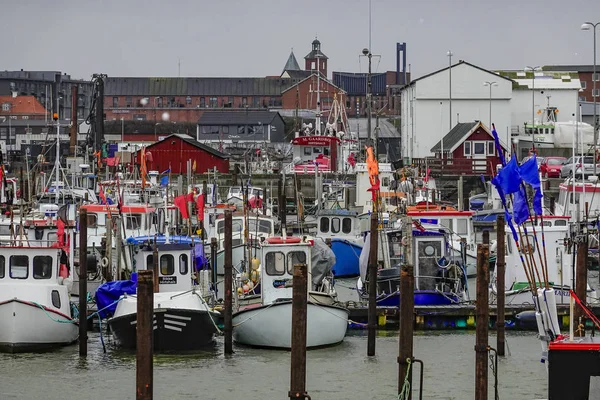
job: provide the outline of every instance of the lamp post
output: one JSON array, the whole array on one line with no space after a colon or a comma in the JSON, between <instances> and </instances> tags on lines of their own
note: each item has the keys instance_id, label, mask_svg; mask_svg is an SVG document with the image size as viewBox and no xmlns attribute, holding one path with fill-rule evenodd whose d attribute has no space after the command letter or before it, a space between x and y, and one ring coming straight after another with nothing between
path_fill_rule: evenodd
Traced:
<instances>
[{"instance_id":1,"label":"lamp post","mask_svg":"<svg viewBox=\"0 0 600 400\"><path fill-rule=\"evenodd\" d=\"M596 70L596 28L600 23L585 22L581 27L581 30L589 30L593 28L593 44L594 48L593 55L593 72L592 76L593 88L592 92L593 104L593 118L594 140L594 157L596 152L596 147L598 143L598 136L596 116L597 112L596 107ZM594 176L597 176L596 164L594 161Z\"/></svg>"},{"instance_id":2,"label":"lamp post","mask_svg":"<svg viewBox=\"0 0 600 400\"><path fill-rule=\"evenodd\" d=\"M452 120L452 76L451 72L452 66L452 58L453 54L452 51L447 51L447 55L449 59L449 131L453 129Z\"/></svg>"},{"instance_id":3,"label":"lamp post","mask_svg":"<svg viewBox=\"0 0 600 400\"><path fill-rule=\"evenodd\" d=\"M492 126L492 88L493 86L497 86L497 82L493 81L492 82L486 81L485 83L484 81L484 86L489 86L489 126L490 130Z\"/></svg>"},{"instance_id":4,"label":"lamp post","mask_svg":"<svg viewBox=\"0 0 600 400\"><path fill-rule=\"evenodd\" d=\"M525 72L530 71L532 72L532 119L531 123L532 141L532 149L534 153L536 153L535 142L535 132L534 128L535 114L535 72L541 70L541 66L530 67L532 66L526 66L524 69Z\"/></svg>"}]
</instances>

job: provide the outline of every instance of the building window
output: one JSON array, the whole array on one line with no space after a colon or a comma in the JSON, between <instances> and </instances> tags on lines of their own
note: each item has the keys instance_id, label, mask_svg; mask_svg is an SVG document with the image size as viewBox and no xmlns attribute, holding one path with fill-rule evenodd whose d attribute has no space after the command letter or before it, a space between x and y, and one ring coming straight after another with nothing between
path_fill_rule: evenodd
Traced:
<instances>
[{"instance_id":1,"label":"building window","mask_svg":"<svg viewBox=\"0 0 600 400\"><path fill-rule=\"evenodd\" d=\"M473 142L473 155L481 155L485 156L486 153L485 142Z\"/></svg>"},{"instance_id":2,"label":"building window","mask_svg":"<svg viewBox=\"0 0 600 400\"><path fill-rule=\"evenodd\" d=\"M242 97L242 107L247 107L248 103L248 101L247 97Z\"/></svg>"},{"instance_id":3,"label":"building window","mask_svg":"<svg viewBox=\"0 0 600 400\"><path fill-rule=\"evenodd\" d=\"M586 97L584 96L579 96L579 101L584 101L585 102L586 101Z\"/></svg>"},{"instance_id":4,"label":"building window","mask_svg":"<svg viewBox=\"0 0 600 400\"><path fill-rule=\"evenodd\" d=\"M495 154L495 145L493 141L488 141L488 155L494 156Z\"/></svg>"},{"instance_id":5,"label":"building window","mask_svg":"<svg viewBox=\"0 0 600 400\"><path fill-rule=\"evenodd\" d=\"M15 255L10 257L10 277L13 279L28 279L28 268L29 262L27 256Z\"/></svg>"},{"instance_id":6,"label":"building window","mask_svg":"<svg viewBox=\"0 0 600 400\"><path fill-rule=\"evenodd\" d=\"M205 97L200 97L200 107L202 108L206 107L206 101Z\"/></svg>"},{"instance_id":7,"label":"building window","mask_svg":"<svg viewBox=\"0 0 600 400\"><path fill-rule=\"evenodd\" d=\"M593 74L593 81L600 81L600 73L596 72L597 73Z\"/></svg>"},{"instance_id":8,"label":"building window","mask_svg":"<svg viewBox=\"0 0 600 400\"><path fill-rule=\"evenodd\" d=\"M581 85L582 90L583 89L586 89L587 83L586 85L586 81L580 81Z\"/></svg>"},{"instance_id":9,"label":"building window","mask_svg":"<svg viewBox=\"0 0 600 400\"><path fill-rule=\"evenodd\" d=\"M185 254L181 254L179 258L179 270L180 274L185 275L188 273L188 256Z\"/></svg>"},{"instance_id":10,"label":"building window","mask_svg":"<svg viewBox=\"0 0 600 400\"><path fill-rule=\"evenodd\" d=\"M471 156L471 142L469 141L465 141L463 145L464 152L464 156Z\"/></svg>"},{"instance_id":11,"label":"building window","mask_svg":"<svg viewBox=\"0 0 600 400\"><path fill-rule=\"evenodd\" d=\"M594 97L600 97L600 89L596 89L592 91L593 98Z\"/></svg>"},{"instance_id":12,"label":"building window","mask_svg":"<svg viewBox=\"0 0 600 400\"><path fill-rule=\"evenodd\" d=\"M9 103L3 103L2 106L2 111L8 112L9 110L10 112L11 104Z\"/></svg>"},{"instance_id":13,"label":"building window","mask_svg":"<svg viewBox=\"0 0 600 400\"><path fill-rule=\"evenodd\" d=\"M6 140L7 138L7 136L8 128L0 128L0 140Z\"/></svg>"},{"instance_id":14,"label":"building window","mask_svg":"<svg viewBox=\"0 0 600 400\"><path fill-rule=\"evenodd\" d=\"M146 114L133 114L133 120L140 121L145 121L146 119Z\"/></svg>"},{"instance_id":15,"label":"building window","mask_svg":"<svg viewBox=\"0 0 600 400\"><path fill-rule=\"evenodd\" d=\"M228 135L229 133L229 126L222 126L221 129L221 133L225 135Z\"/></svg>"},{"instance_id":16,"label":"building window","mask_svg":"<svg viewBox=\"0 0 600 400\"><path fill-rule=\"evenodd\" d=\"M118 107L119 99L118 97L113 97L112 104L113 107Z\"/></svg>"},{"instance_id":17,"label":"building window","mask_svg":"<svg viewBox=\"0 0 600 400\"><path fill-rule=\"evenodd\" d=\"M131 107L132 105L132 98L131 96L127 96L126 99L126 107Z\"/></svg>"},{"instance_id":18,"label":"building window","mask_svg":"<svg viewBox=\"0 0 600 400\"><path fill-rule=\"evenodd\" d=\"M313 60L311 63L311 70L315 70L315 63Z\"/></svg>"},{"instance_id":19,"label":"building window","mask_svg":"<svg viewBox=\"0 0 600 400\"><path fill-rule=\"evenodd\" d=\"M156 105L158 107L163 107L163 101L162 97L156 97L155 100L157 100Z\"/></svg>"},{"instance_id":20,"label":"building window","mask_svg":"<svg viewBox=\"0 0 600 400\"><path fill-rule=\"evenodd\" d=\"M173 275L174 273L174 259L173 255L167 254L166 255L162 255L160 258L160 274L164 276Z\"/></svg>"},{"instance_id":21,"label":"building window","mask_svg":"<svg viewBox=\"0 0 600 400\"><path fill-rule=\"evenodd\" d=\"M238 135L243 134L245 134L245 126L243 125L239 125L237 128L237 133Z\"/></svg>"},{"instance_id":22,"label":"building window","mask_svg":"<svg viewBox=\"0 0 600 400\"><path fill-rule=\"evenodd\" d=\"M186 103L187 105L191 105L192 103L192 98L189 96L187 96L186 99Z\"/></svg>"},{"instance_id":23,"label":"building window","mask_svg":"<svg viewBox=\"0 0 600 400\"><path fill-rule=\"evenodd\" d=\"M255 108L260 108L260 97L256 96L252 98L253 103L252 107Z\"/></svg>"},{"instance_id":24,"label":"building window","mask_svg":"<svg viewBox=\"0 0 600 400\"><path fill-rule=\"evenodd\" d=\"M52 257L48 256L34 256L33 261L33 275L34 279L50 279L52 276Z\"/></svg>"},{"instance_id":25,"label":"building window","mask_svg":"<svg viewBox=\"0 0 600 400\"><path fill-rule=\"evenodd\" d=\"M209 100L209 107L212 108L217 108L218 106L218 101L217 97L210 97Z\"/></svg>"}]
</instances>

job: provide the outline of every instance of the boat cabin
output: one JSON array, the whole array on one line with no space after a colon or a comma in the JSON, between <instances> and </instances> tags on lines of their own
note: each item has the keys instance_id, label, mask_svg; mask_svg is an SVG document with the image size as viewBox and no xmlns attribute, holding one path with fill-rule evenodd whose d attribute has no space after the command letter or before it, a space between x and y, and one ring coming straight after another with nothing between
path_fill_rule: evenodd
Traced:
<instances>
[{"instance_id":1,"label":"boat cabin","mask_svg":"<svg viewBox=\"0 0 600 400\"><path fill-rule=\"evenodd\" d=\"M158 253L158 276L159 290L162 292L173 292L190 290L192 286L191 272L194 265L194 248L191 244L185 243L180 243L160 244L157 245ZM150 270L154 268L153 244L147 243L134 245L133 252L134 270Z\"/></svg>"},{"instance_id":2,"label":"boat cabin","mask_svg":"<svg viewBox=\"0 0 600 400\"><path fill-rule=\"evenodd\" d=\"M378 163L379 168L380 190L379 192L381 201L385 207L386 212L395 210L400 203L400 198L405 196L403 193L393 188L392 182L394 182L394 170L391 163ZM369 175L366 163L357 163L355 167L356 175L356 198L355 207L359 208L363 212L367 212L371 211L373 207L372 192L368 191L371 187Z\"/></svg>"},{"instance_id":3,"label":"boat cabin","mask_svg":"<svg viewBox=\"0 0 600 400\"><path fill-rule=\"evenodd\" d=\"M357 212L345 210L322 210L317 213L317 236L324 238L350 236L354 237L360 233L360 223Z\"/></svg>"},{"instance_id":4,"label":"boat cabin","mask_svg":"<svg viewBox=\"0 0 600 400\"><path fill-rule=\"evenodd\" d=\"M292 140L293 161L286 169L285 173L308 174L313 174L317 171L322 172L330 172L338 170L338 155L340 151L340 139L334 136L309 136L298 136Z\"/></svg>"},{"instance_id":5,"label":"boat cabin","mask_svg":"<svg viewBox=\"0 0 600 400\"><path fill-rule=\"evenodd\" d=\"M270 304L280 299L291 299L293 292L293 273L295 264L307 264L308 291L311 287L311 249L312 243L305 241L298 237L270 237L265 240L262 247L261 286L262 304Z\"/></svg>"},{"instance_id":6,"label":"boat cabin","mask_svg":"<svg viewBox=\"0 0 600 400\"><path fill-rule=\"evenodd\" d=\"M573 182L572 177L559 185L559 195L555 213L558 215L567 215L576 220L581 220L585 219L585 205L587 203L590 217L597 215L600 210L600 184L594 181L590 181L595 178L590 176L590 180L582 183L581 181Z\"/></svg>"},{"instance_id":7,"label":"boat cabin","mask_svg":"<svg viewBox=\"0 0 600 400\"><path fill-rule=\"evenodd\" d=\"M259 242L262 239L272 236L275 231L275 227L274 220L269 217L262 216L252 213L248 213L248 234L251 241ZM235 212L232 216L232 246L240 245L244 243L245 218L243 212ZM225 230L225 222L224 215L219 215L216 219L214 227L209 232L209 237L216 237L220 248L224 248Z\"/></svg>"}]
</instances>

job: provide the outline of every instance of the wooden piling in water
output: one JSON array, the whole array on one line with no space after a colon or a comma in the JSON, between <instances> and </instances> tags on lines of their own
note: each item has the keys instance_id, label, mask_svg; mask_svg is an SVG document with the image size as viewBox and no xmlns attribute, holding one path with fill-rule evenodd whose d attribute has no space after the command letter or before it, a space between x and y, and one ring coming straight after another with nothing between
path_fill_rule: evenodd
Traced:
<instances>
[{"instance_id":1,"label":"wooden piling in water","mask_svg":"<svg viewBox=\"0 0 600 400\"><path fill-rule=\"evenodd\" d=\"M233 279L232 250L232 214L231 210L225 210L224 225L224 274L225 272L224 283L225 296L224 303L224 332L225 336L224 345L224 350L225 354L233 354L233 340L232 335L233 331L232 320L232 301Z\"/></svg>"},{"instance_id":2,"label":"wooden piling in water","mask_svg":"<svg viewBox=\"0 0 600 400\"><path fill-rule=\"evenodd\" d=\"M577 245L576 272L575 291L580 300L585 303L587 296L587 269L588 247L587 235L581 237ZM585 337L585 313L580 306L575 307L574 326L574 337Z\"/></svg>"},{"instance_id":3,"label":"wooden piling in water","mask_svg":"<svg viewBox=\"0 0 600 400\"><path fill-rule=\"evenodd\" d=\"M487 400L488 388L488 368L487 364L488 356L488 336L489 314L489 300L488 296L489 278L489 245L485 244L479 244L477 248L476 307L476 339L475 350L476 354L475 367L475 400Z\"/></svg>"},{"instance_id":4,"label":"wooden piling in water","mask_svg":"<svg viewBox=\"0 0 600 400\"><path fill-rule=\"evenodd\" d=\"M306 386L306 371L307 319L307 296L308 274L306 264L295 264L293 274L292 314L291 358L291 373L290 390L287 396L291 399L307 399Z\"/></svg>"},{"instance_id":5,"label":"wooden piling in water","mask_svg":"<svg viewBox=\"0 0 600 400\"><path fill-rule=\"evenodd\" d=\"M218 295L217 286L217 250L218 244L217 239L213 237L210 242L211 266L211 281L213 289L215 296L215 300L218 298L217 293Z\"/></svg>"},{"instance_id":6,"label":"wooden piling in water","mask_svg":"<svg viewBox=\"0 0 600 400\"><path fill-rule=\"evenodd\" d=\"M79 352L80 356L85 357L87 356L87 209L80 209L79 220L80 227L79 232Z\"/></svg>"},{"instance_id":7,"label":"wooden piling in water","mask_svg":"<svg viewBox=\"0 0 600 400\"><path fill-rule=\"evenodd\" d=\"M281 228L282 233L285 230L286 226L287 207L286 204L287 203L285 189L285 182L283 177L278 181L279 189L279 213Z\"/></svg>"},{"instance_id":8,"label":"wooden piling in water","mask_svg":"<svg viewBox=\"0 0 600 400\"><path fill-rule=\"evenodd\" d=\"M497 351L499 356L505 356L505 264L505 218L503 214L497 216L497 239L496 262L496 274L497 280L496 284L497 302L497 318L496 324L497 332Z\"/></svg>"},{"instance_id":9,"label":"wooden piling in water","mask_svg":"<svg viewBox=\"0 0 600 400\"><path fill-rule=\"evenodd\" d=\"M153 273L154 271L153 280L153 288L155 293L159 293L159 261L157 243L157 238L156 234L154 238L153 253Z\"/></svg>"},{"instance_id":10,"label":"wooden piling in water","mask_svg":"<svg viewBox=\"0 0 600 400\"><path fill-rule=\"evenodd\" d=\"M412 220L409 216L404 219L404 226L403 241L407 244L404 247L404 262L401 269L400 280L400 299L399 326L400 330L399 335L399 355L397 361L399 365L398 376L398 395L403 391L405 377L412 388L412 372L411 365L407 360L413 360L413 344L414 322L414 268L412 264ZM412 399L412 391L408 391L408 400Z\"/></svg>"},{"instance_id":11,"label":"wooden piling in water","mask_svg":"<svg viewBox=\"0 0 600 400\"><path fill-rule=\"evenodd\" d=\"M376 213L371 213L371 226L370 247L368 267L368 291L369 295L368 316L368 337L367 356L375 356L376 339L377 317L376 301L377 293L377 276L378 230L378 222Z\"/></svg>"},{"instance_id":12,"label":"wooden piling in water","mask_svg":"<svg viewBox=\"0 0 600 400\"><path fill-rule=\"evenodd\" d=\"M140 270L138 273L137 296L136 335L136 400L152 400L153 396L153 319L154 275L154 271L150 270Z\"/></svg>"}]
</instances>

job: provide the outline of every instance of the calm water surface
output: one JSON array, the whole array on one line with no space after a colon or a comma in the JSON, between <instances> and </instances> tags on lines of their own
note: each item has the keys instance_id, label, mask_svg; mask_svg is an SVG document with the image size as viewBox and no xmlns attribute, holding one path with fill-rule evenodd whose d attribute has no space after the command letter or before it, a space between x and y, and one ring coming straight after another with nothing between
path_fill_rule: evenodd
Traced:
<instances>
[{"instance_id":1,"label":"calm water surface","mask_svg":"<svg viewBox=\"0 0 600 400\"><path fill-rule=\"evenodd\" d=\"M135 354L115 349L109 342L104 354L98 333L92 333L89 342L89 353L86 360L80 360L77 345L42 354L0 355L0 399L32 399L63 400L67 399L120 400L135 398ZM261 350L235 346L235 355L228 357L223 356L223 343L220 337L214 349L206 352L182 355L156 355L154 367L154 399L184 399L286 399L289 388L290 352ZM387 331L377 337L376 358L366 358L367 337L364 331L350 331L343 344L330 348L309 351L307 358L307 390L313 399L396 399L398 338L397 332ZM474 397L474 330L465 332L419 333L415 336L414 355L425 362L424 394L426 399L466 399ZM540 345L534 333L508 332L510 355L499 361L500 395L501 399L537 399L546 397L546 369L539 361ZM495 337L490 336L490 344L495 345ZM414 387L418 387L418 378L414 378ZM490 384L490 400L494 397Z\"/></svg>"}]
</instances>

